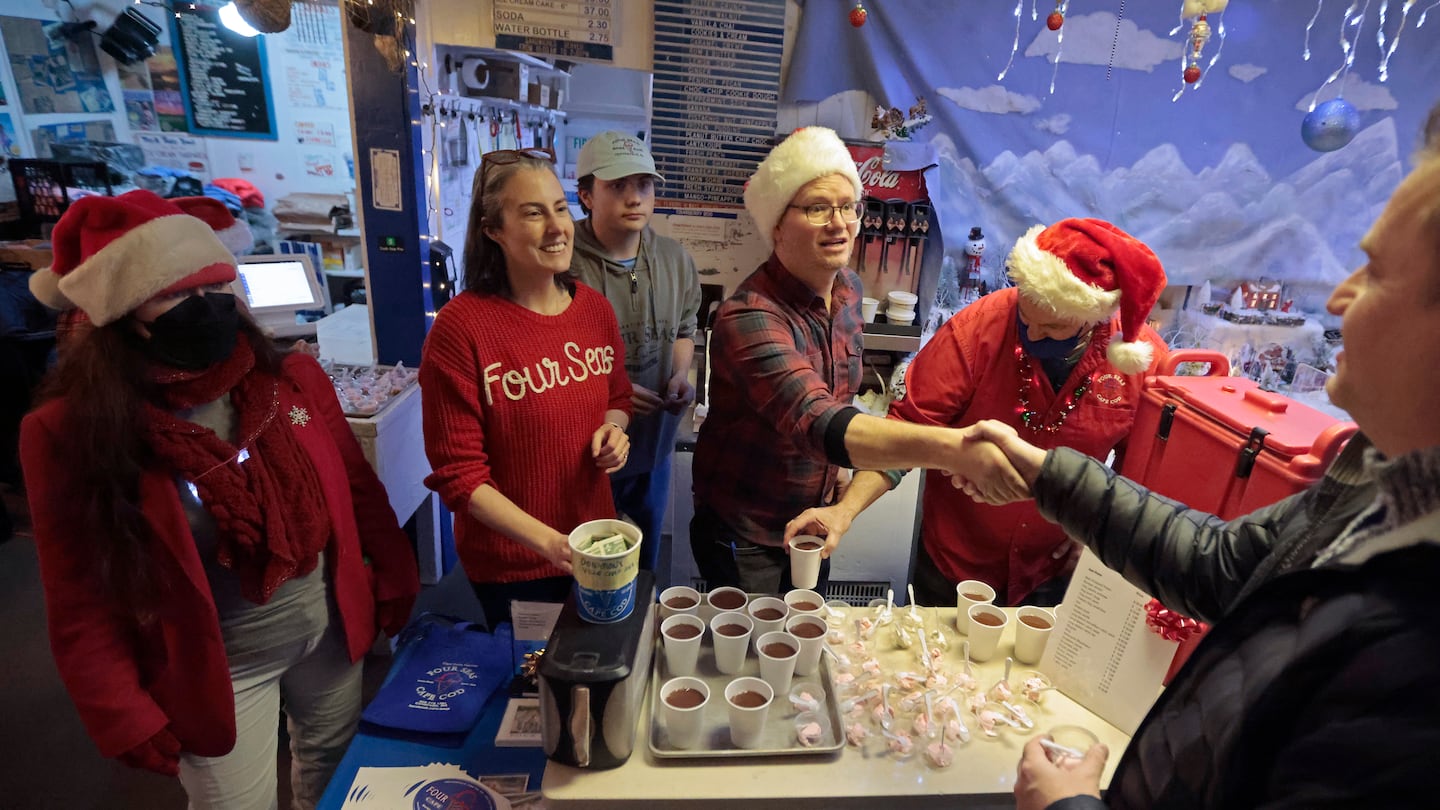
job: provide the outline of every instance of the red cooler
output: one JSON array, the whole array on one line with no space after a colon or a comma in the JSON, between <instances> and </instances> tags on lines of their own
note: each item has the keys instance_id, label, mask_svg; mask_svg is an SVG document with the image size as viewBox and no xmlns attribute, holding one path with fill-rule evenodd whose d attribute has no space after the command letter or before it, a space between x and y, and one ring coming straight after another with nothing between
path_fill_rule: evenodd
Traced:
<instances>
[{"instance_id":1,"label":"red cooler","mask_svg":"<svg viewBox=\"0 0 1440 810\"><path fill-rule=\"evenodd\" d=\"M1122 474L1161 494L1227 519L1242 515L1305 489L1321 477L1357 427L1354 422L1342 421L1276 393L1261 390L1252 379L1228 376L1228 359L1218 353L1200 350L1173 351L1160 370L1169 375L1183 362L1209 362L1211 376L1158 376L1150 379L1137 411L1121 470Z\"/></svg>"}]
</instances>

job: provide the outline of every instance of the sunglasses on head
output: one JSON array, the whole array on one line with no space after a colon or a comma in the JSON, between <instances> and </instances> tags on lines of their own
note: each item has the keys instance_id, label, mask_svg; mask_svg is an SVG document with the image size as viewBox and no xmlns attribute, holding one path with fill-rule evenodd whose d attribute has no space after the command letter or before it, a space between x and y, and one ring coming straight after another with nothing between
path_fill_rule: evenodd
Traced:
<instances>
[{"instance_id":1,"label":"sunglasses on head","mask_svg":"<svg viewBox=\"0 0 1440 810\"><path fill-rule=\"evenodd\" d=\"M543 160L553 165L557 159L553 150L543 147L533 148L495 150L482 155L480 175L480 188L484 187L486 174L491 167L517 163L527 159L536 159Z\"/></svg>"}]
</instances>

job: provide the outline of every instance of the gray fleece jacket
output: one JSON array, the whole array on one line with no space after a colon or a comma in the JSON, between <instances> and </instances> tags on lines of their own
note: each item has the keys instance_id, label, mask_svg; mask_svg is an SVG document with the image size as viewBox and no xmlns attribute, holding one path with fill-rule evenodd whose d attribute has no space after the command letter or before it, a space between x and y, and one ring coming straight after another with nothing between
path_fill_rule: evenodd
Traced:
<instances>
[{"instance_id":1,"label":"gray fleece jacket","mask_svg":"<svg viewBox=\"0 0 1440 810\"><path fill-rule=\"evenodd\" d=\"M625 366L630 381L663 394L672 373L672 346L677 339L694 339L700 302L699 278L692 258L678 242L645 229L633 270L609 258L594 232L589 218L576 223L571 273L584 283L603 293L614 308L625 349ZM631 476L649 472L662 454L672 453L678 417L662 410L648 417L635 416L629 429L631 445L630 461L617 477Z\"/></svg>"}]
</instances>

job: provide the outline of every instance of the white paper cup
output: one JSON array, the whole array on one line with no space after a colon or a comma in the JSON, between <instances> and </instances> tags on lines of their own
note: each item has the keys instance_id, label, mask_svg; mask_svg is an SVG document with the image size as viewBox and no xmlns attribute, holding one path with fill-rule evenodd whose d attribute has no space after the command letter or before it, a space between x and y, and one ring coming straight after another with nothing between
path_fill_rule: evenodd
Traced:
<instances>
[{"instance_id":1,"label":"white paper cup","mask_svg":"<svg viewBox=\"0 0 1440 810\"><path fill-rule=\"evenodd\" d=\"M639 555L643 532L638 527L617 519L602 519L583 523L570 532L569 538L578 612L582 619L595 623L613 623L627 618L634 609L636 597L635 581L639 568ZM596 535L612 535L617 533L624 534L633 541L626 551L610 555L599 555L577 549L577 544Z\"/></svg>"},{"instance_id":2,"label":"white paper cup","mask_svg":"<svg viewBox=\"0 0 1440 810\"><path fill-rule=\"evenodd\" d=\"M693 677L677 677L668 681L661 687L662 715L667 739L671 747L678 749L693 749L699 742L703 726L702 721L710 695L709 687L704 681ZM677 707L670 702L672 693L687 689L698 691L702 696L700 703L694 706Z\"/></svg>"},{"instance_id":3,"label":"white paper cup","mask_svg":"<svg viewBox=\"0 0 1440 810\"><path fill-rule=\"evenodd\" d=\"M747 605L746 612L751 618L754 624L754 633L752 639L756 645L757 653L759 638L766 633L783 630L784 621L788 616L788 606L779 598L766 596L753 599ZM757 612L769 617L771 611L778 613L774 618L768 618L757 616Z\"/></svg>"},{"instance_id":4,"label":"white paper cup","mask_svg":"<svg viewBox=\"0 0 1440 810\"><path fill-rule=\"evenodd\" d=\"M704 596L704 600L699 615L708 622L717 614L734 611L743 613L749 600L749 595L739 588L724 586L710 590Z\"/></svg>"},{"instance_id":5,"label":"white paper cup","mask_svg":"<svg viewBox=\"0 0 1440 810\"><path fill-rule=\"evenodd\" d=\"M763 733L770 706L774 698L774 692L770 685L760 678L750 677L741 677L730 682L724 692L727 703L731 738L733 744L740 748L758 748L762 741ZM747 692L754 692L763 698L763 703L757 706L738 705L735 701L736 697Z\"/></svg>"},{"instance_id":6,"label":"white paper cup","mask_svg":"<svg viewBox=\"0 0 1440 810\"><path fill-rule=\"evenodd\" d=\"M769 684L776 694L788 693L795 670L800 647L799 640L787 632L781 631L773 631L760 636L757 642L757 653L761 678ZM781 653L774 652L782 647L789 652Z\"/></svg>"},{"instance_id":7,"label":"white paper cup","mask_svg":"<svg viewBox=\"0 0 1440 810\"><path fill-rule=\"evenodd\" d=\"M817 586L821 567L821 555L825 542L824 538L807 535L798 535L790 541L790 575L792 587L799 589L812 589Z\"/></svg>"},{"instance_id":8,"label":"white paper cup","mask_svg":"<svg viewBox=\"0 0 1440 810\"><path fill-rule=\"evenodd\" d=\"M889 292L887 296L890 308L901 308L913 310L918 303L918 295L905 291L895 290Z\"/></svg>"},{"instance_id":9,"label":"white paper cup","mask_svg":"<svg viewBox=\"0 0 1440 810\"><path fill-rule=\"evenodd\" d=\"M705 625L698 617L687 614L678 614L666 619L661 623L661 628L667 671L673 677L694 675L704 633ZM680 638L676 636L677 629L683 627L693 628L696 632L690 638Z\"/></svg>"},{"instance_id":10,"label":"white paper cup","mask_svg":"<svg viewBox=\"0 0 1440 810\"><path fill-rule=\"evenodd\" d=\"M1055 618L1051 611L1041 607L1027 606L1018 609L1016 613L1014 659L1021 663L1033 665L1039 661L1052 632L1055 622Z\"/></svg>"},{"instance_id":11,"label":"white paper cup","mask_svg":"<svg viewBox=\"0 0 1440 810\"><path fill-rule=\"evenodd\" d=\"M702 602L702 596L695 589L685 586L674 586L664 590L659 596L659 613L661 618L665 619L678 614L699 615L699 608ZM673 601L683 603L687 599L690 603L688 607L678 607L668 604Z\"/></svg>"},{"instance_id":12,"label":"white paper cup","mask_svg":"<svg viewBox=\"0 0 1440 810\"><path fill-rule=\"evenodd\" d=\"M811 615L823 618L825 601L823 597L816 591L805 589L798 589L787 592L782 599L787 604L787 619L799 615ZM804 605L813 605L813 608L808 608Z\"/></svg>"},{"instance_id":13,"label":"white paper cup","mask_svg":"<svg viewBox=\"0 0 1440 810\"><path fill-rule=\"evenodd\" d=\"M725 612L716 615L710 622L711 634L716 666L720 673L728 675L736 674L743 668L747 658L754 625L749 616L740 612ZM739 625L745 627L745 633L735 636L729 636L720 632L719 628L730 624Z\"/></svg>"},{"instance_id":14,"label":"white paper cup","mask_svg":"<svg viewBox=\"0 0 1440 810\"><path fill-rule=\"evenodd\" d=\"M1009 620L1007 614L1000 608L990 604L977 604L970 607L968 613L971 625L969 635L971 660L977 663L982 663L991 659L997 651L1001 637Z\"/></svg>"},{"instance_id":15,"label":"white paper cup","mask_svg":"<svg viewBox=\"0 0 1440 810\"><path fill-rule=\"evenodd\" d=\"M976 580L965 580L956 585L957 608L956 619L956 627L958 634L967 635L970 630L968 611L972 605L992 603L995 597L995 590L986 583Z\"/></svg>"},{"instance_id":16,"label":"white paper cup","mask_svg":"<svg viewBox=\"0 0 1440 810\"><path fill-rule=\"evenodd\" d=\"M864 297L862 300L862 315L864 322L869 323L874 322L878 310L879 300L874 298Z\"/></svg>"},{"instance_id":17,"label":"white paper cup","mask_svg":"<svg viewBox=\"0 0 1440 810\"><path fill-rule=\"evenodd\" d=\"M785 629L800 645L794 668L794 674L800 676L809 676L819 669L819 661L829 629L823 617L816 615L797 614L786 620ZM806 632L814 634L807 637Z\"/></svg>"}]
</instances>

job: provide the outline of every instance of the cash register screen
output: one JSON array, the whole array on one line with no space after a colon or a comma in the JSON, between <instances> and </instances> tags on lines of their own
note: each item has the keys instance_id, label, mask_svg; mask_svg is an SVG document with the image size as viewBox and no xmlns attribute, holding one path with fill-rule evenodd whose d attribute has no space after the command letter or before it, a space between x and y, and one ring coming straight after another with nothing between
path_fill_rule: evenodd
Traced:
<instances>
[{"instance_id":1,"label":"cash register screen","mask_svg":"<svg viewBox=\"0 0 1440 810\"><path fill-rule=\"evenodd\" d=\"M254 313L276 313L290 311L320 309L324 307L322 294L315 274L306 255L285 254L274 256L246 256L239 259L237 284L243 292L250 309Z\"/></svg>"}]
</instances>

